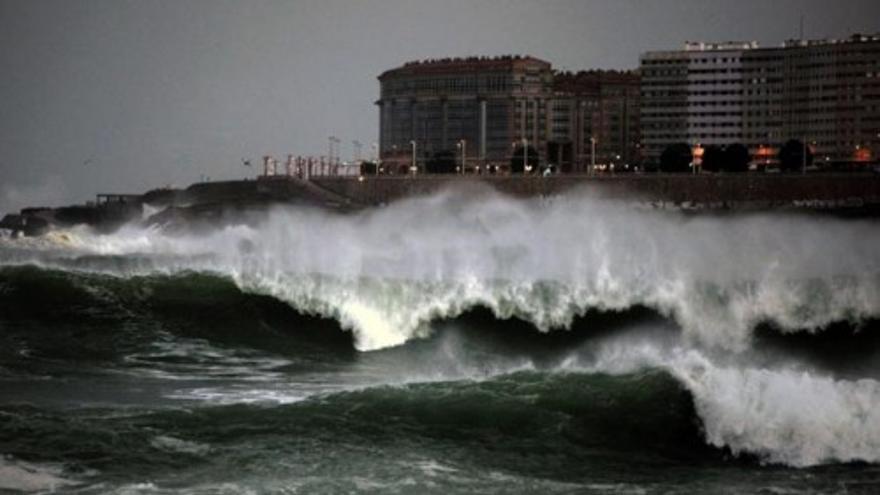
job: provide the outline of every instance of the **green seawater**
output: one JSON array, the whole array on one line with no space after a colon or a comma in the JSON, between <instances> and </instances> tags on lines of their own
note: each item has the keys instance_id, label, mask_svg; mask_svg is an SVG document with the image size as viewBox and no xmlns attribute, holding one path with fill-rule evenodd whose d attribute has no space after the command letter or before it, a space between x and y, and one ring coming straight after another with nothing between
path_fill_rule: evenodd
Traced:
<instances>
[{"instance_id":1,"label":"green seawater","mask_svg":"<svg viewBox=\"0 0 880 495\"><path fill-rule=\"evenodd\" d=\"M570 331L542 334L518 320L498 320L486 311L475 310L455 320L434 322L432 335L395 348L370 352L355 352L351 337L334 321L301 314L274 298L244 294L228 279L202 274L124 278L24 267L0 269L0 493L195 493L592 493L599 494L880 493L880 465L833 461L805 467L791 467L762 455L710 444L693 393L669 370L659 366L614 373L571 364L575 359L588 363L604 340L635 328L655 342L679 339L674 323L639 307L620 314L587 314ZM870 365L879 347L875 339L863 337L851 346L837 340L819 342L850 358L822 364L845 373L857 362ZM767 348L788 347L810 357L818 344L777 337L770 332Z\"/></svg>"}]
</instances>

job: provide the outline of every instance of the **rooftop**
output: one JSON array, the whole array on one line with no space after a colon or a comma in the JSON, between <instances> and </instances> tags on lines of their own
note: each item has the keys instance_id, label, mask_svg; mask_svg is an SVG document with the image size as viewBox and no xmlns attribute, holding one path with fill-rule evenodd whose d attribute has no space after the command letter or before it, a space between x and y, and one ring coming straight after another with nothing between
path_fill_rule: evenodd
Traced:
<instances>
[{"instance_id":1,"label":"rooftop","mask_svg":"<svg viewBox=\"0 0 880 495\"><path fill-rule=\"evenodd\" d=\"M551 66L549 62L527 55L506 55L493 57L485 56L457 57L434 59L429 59L407 62L401 66L384 72L378 77L381 79L389 75L416 74L425 74L445 72L459 72L505 70L532 65L538 65L549 70Z\"/></svg>"},{"instance_id":2,"label":"rooftop","mask_svg":"<svg viewBox=\"0 0 880 495\"><path fill-rule=\"evenodd\" d=\"M730 41L718 42L686 41L682 50L667 50L649 51L643 54L641 58L650 59L688 52L740 51L751 50L808 47L841 44L875 42L880 41L880 33L873 34L854 34L848 38L836 39L790 39L777 46L771 47L761 47L757 41Z\"/></svg>"},{"instance_id":3,"label":"rooftop","mask_svg":"<svg viewBox=\"0 0 880 495\"><path fill-rule=\"evenodd\" d=\"M730 41L713 43L701 42L686 41L684 47L684 51L715 51L738 50L746 50L759 48L759 43L756 41Z\"/></svg>"},{"instance_id":4,"label":"rooftop","mask_svg":"<svg viewBox=\"0 0 880 495\"><path fill-rule=\"evenodd\" d=\"M880 41L880 33L875 33L867 35L859 34L852 34L849 38L837 39L812 39L814 40L796 39L786 40L782 45L783 48L796 47L830 45L846 43L854 43L873 42Z\"/></svg>"},{"instance_id":5,"label":"rooftop","mask_svg":"<svg viewBox=\"0 0 880 495\"><path fill-rule=\"evenodd\" d=\"M640 80L640 72L637 70L586 70L588 71L568 72L566 71L554 73L553 87L554 91L559 92L576 93L580 94L585 93L598 93L603 84L622 85L638 85Z\"/></svg>"}]
</instances>

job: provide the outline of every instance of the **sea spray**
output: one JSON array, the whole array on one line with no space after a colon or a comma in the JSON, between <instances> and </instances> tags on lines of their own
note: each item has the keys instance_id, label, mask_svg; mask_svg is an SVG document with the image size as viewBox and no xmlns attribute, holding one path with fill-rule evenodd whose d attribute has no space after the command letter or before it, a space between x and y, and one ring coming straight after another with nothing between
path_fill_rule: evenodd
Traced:
<instances>
[{"instance_id":1,"label":"sea spray","mask_svg":"<svg viewBox=\"0 0 880 495\"><path fill-rule=\"evenodd\" d=\"M690 339L738 351L746 349L754 326L769 321L785 331L816 330L836 321L858 321L880 315L880 256L874 247L880 244L880 231L874 222L771 213L737 216L684 217L673 213L638 210L624 203L596 199L585 193L558 198L548 202L510 199L487 191L449 191L354 215L334 215L319 210L278 207L257 224L228 226L197 234L165 233L159 229L129 226L112 235L96 235L80 228L31 243L26 255L7 256L5 261L90 270L124 276L203 270L232 278L242 289L283 299L300 311L335 318L354 333L360 350L376 350L427 335L430 320L453 317L474 306L487 306L500 318L515 316L530 321L543 331L568 327L574 318L590 310L619 310L644 305L676 319Z\"/></svg>"},{"instance_id":2,"label":"sea spray","mask_svg":"<svg viewBox=\"0 0 880 495\"><path fill-rule=\"evenodd\" d=\"M451 320L476 307L487 308L497 319L518 318L545 332L569 327L594 312L623 312L646 306L676 323L680 333L669 343L655 337L641 341L595 340L555 365L518 358L471 362L465 347L437 350L392 366L380 360L383 372L340 385L310 378L288 390L282 370L298 361L223 351L194 352L175 337L163 346L127 351L132 343L119 344L126 372L147 378L194 385L165 392L165 399L228 404L273 402L311 408L348 400L339 390L365 390L363 398L390 397L393 409L412 403L412 392L429 402L434 393L483 397L484 389L465 386L370 391L385 384L477 379L517 390L519 378L503 378L521 370L549 374L549 391L567 374L585 375L581 383L589 386L605 374L632 376L647 370L663 370L690 394L706 444L738 454L747 453L767 462L800 467L839 462L880 462L880 384L875 377L840 377L795 359L758 361L753 342L755 328L766 321L782 332L817 331L837 321L856 326L880 315L880 231L875 222L776 213L689 217L667 212L637 210L625 204L576 194L547 202L511 199L491 193L447 192L352 215L335 215L318 210L277 207L255 224L218 226L215 230L190 233L131 225L106 236L81 228L55 232L38 239L0 239L0 265L35 265L75 275L53 284L63 291L52 302L74 301L85 315L104 315L90 306L117 299L121 317L138 320L138 307L155 305L156 276L169 285L197 274L210 280L184 289L209 291L179 301L184 305L211 298L214 291L237 287L246 294L270 295L301 313L332 318L353 334L356 348L377 356L408 347L431 336L440 320ZM514 394L471 401L452 412L483 426L482 411L514 409L511 423L539 421L526 414L531 400ZM4 282L0 293L13 292L33 274L21 273ZM576 410L590 418L598 404L582 404ZM114 332L114 339L141 339L142 335ZM266 368L242 369L242 363L266 363ZM416 406L417 421L434 414ZM210 342L197 341L197 348L210 348ZM165 436L190 441L172 431ZM364 407L356 399L350 410Z\"/></svg>"}]
</instances>

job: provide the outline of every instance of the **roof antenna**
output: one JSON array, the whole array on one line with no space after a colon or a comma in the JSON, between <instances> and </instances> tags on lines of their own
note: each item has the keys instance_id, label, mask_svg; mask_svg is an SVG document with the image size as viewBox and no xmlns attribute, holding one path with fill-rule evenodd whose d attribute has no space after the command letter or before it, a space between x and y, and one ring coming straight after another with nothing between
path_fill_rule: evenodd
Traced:
<instances>
[{"instance_id":1,"label":"roof antenna","mask_svg":"<svg viewBox=\"0 0 880 495\"><path fill-rule=\"evenodd\" d=\"M802 13L800 16L799 35L799 39L802 40L804 39L804 16Z\"/></svg>"}]
</instances>

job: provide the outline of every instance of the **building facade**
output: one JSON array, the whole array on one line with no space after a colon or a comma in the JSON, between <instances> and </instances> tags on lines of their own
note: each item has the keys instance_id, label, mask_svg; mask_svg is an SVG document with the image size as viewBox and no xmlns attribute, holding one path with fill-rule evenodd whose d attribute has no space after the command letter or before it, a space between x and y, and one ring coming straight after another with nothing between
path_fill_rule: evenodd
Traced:
<instances>
[{"instance_id":1,"label":"building facade","mask_svg":"<svg viewBox=\"0 0 880 495\"><path fill-rule=\"evenodd\" d=\"M540 165L553 165L568 171L584 171L588 163L596 162L636 160L638 141L638 74L594 71L576 74L557 74L548 62L528 56L505 56L433 60L409 63L379 75L381 95L377 102L380 118L380 156L389 173L407 172L414 159L420 169L433 157L452 154L469 170L508 169L515 154L527 147L536 151ZM598 143L594 154L591 139Z\"/></svg>"},{"instance_id":2,"label":"building facade","mask_svg":"<svg viewBox=\"0 0 880 495\"><path fill-rule=\"evenodd\" d=\"M551 64L533 57L501 57L493 58L444 59L409 63L380 75L381 97L377 102L380 115L380 156L386 164L398 163L402 166L411 163L414 148L416 163L420 166L439 153L457 152L464 155L466 167L509 160L514 143L519 143L526 139L529 145L540 148L546 141L545 125L546 111L544 103L552 81Z\"/></svg>"},{"instance_id":3,"label":"building facade","mask_svg":"<svg viewBox=\"0 0 880 495\"><path fill-rule=\"evenodd\" d=\"M880 36L856 36L843 40L794 40L773 48L761 48L754 42L709 44L703 43L686 43L684 50L649 52L641 56L641 127L643 151L647 160L656 161L667 146L676 143L686 143L694 147L742 143L748 147L756 164L773 165L781 145L793 138L809 145L819 164L857 164L876 161L880 148Z\"/></svg>"},{"instance_id":4,"label":"building facade","mask_svg":"<svg viewBox=\"0 0 880 495\"><path fill-rule=\"evenodd\" d=\"M641 161L639 117L640 77L637 71L602 71L594 70L575 73L559 73L554 76L554 94L549 106L551 124L550 140L547 151L548 159L561 165L563 170L577 172L587 172L593 164L631 168Z\"/></svg>"}]
</instances>

